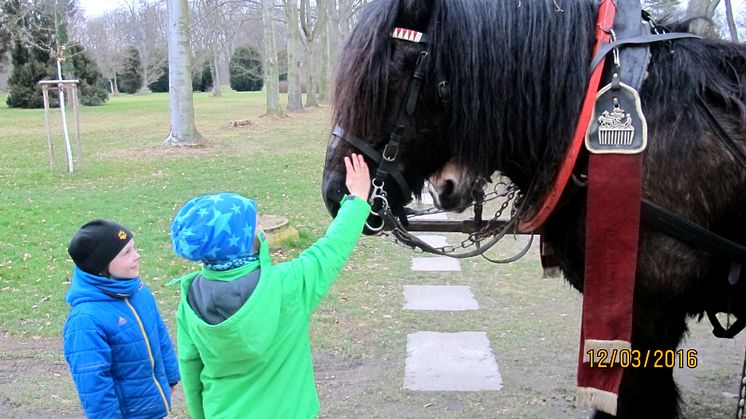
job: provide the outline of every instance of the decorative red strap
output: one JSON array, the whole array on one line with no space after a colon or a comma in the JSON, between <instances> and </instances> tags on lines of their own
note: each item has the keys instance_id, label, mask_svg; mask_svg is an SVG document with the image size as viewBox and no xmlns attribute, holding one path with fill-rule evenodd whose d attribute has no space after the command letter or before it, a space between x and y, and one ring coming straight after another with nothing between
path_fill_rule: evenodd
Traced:
<instances>
[{"instance_id":1,"label":"decorative red strap","mask_svg":"<svg viewBox=\"0 0 746 419\"><path fill-rule=\"evenodd\" d=\"M529 219L519 221L518 230L522 232L532 232L538 229L543 224L554 209L571 175L581 148L588 125L590 121L604 65L603 60L591 74L581 112L571 144L561 165L552 187L539 208ZM602 46L610 41L610 29L612 28L616 11L616 6L613 0L603 0L599 7L599 12L596 31L596 37L597 41L592 54L595 56Z\"/></svg>"},{"instance_id":2,"label":"decorative red strap","mask_svg":"<svg viewBox=\"0 0 746 419\"><path fill-rule=\"evenodd\" d=\"M588 355L590 341L597 341L596 353L600 347L611 355L615 344L626 343L628 349L631 342L633 315L633 300L638 253L641 199L642 154L591 154L589 162L586 232L586 245L581 344L581 358ZM578 386L583 390L605 394L616 400L623 373L618 357L611 368L595 368L580 361L578 376ZM606 409L604 405L589 405L615 415L615 409Z\"/></svg>"}]
</instances>

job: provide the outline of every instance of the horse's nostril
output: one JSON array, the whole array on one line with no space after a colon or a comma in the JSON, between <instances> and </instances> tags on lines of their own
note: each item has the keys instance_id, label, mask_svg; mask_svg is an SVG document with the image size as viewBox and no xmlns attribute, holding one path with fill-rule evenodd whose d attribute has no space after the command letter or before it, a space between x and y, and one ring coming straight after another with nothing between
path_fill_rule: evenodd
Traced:
<instances>
[{"instance_id":1,"label":"horse's nostril","mask_svg":"<svg viewBox=\"0 0 746 419\"><path fill-rule=\"evenodd\" d=\"M448 196L452 195L455 189L455 182L454 182L450 180L446 180L444 183L443 189L441 193L442 195L447 197Z\"/></svg>"}]
</instances>

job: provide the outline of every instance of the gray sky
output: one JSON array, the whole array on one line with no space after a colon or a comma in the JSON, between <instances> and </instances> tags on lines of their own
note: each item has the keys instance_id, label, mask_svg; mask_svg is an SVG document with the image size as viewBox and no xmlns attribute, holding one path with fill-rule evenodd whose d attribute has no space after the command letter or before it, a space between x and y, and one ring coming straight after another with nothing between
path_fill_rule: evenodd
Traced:
<instances>
[{"instance_id":1,"label":"gray sky","mask_svg":"<svg viewBox=\"0 0 746 419\"><path fill-rule=\"evenodd\" d=\"M80 7L84 12L86 16L97 16L102 14L106 12L117 8L123 2L120 0L77 0Z\"/></svg>"}]
</instances>

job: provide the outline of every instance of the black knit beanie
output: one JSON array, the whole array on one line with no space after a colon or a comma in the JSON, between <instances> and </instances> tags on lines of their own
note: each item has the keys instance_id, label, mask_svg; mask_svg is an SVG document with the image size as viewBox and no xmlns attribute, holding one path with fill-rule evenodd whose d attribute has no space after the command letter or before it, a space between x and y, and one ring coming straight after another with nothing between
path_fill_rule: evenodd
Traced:
<instances>
[{"instance_id":1,"label":"black knit beanie","mask_svg":"<svg viewBox=\"0 0 746 419\"><path fill-rule=\"evenodd\" d=\"M75 234L68 247L68 252L74 262L81 270L94 275L106 274L109 264L132 238L132 234L128 229L113 221L98 219L84 224Z\"/></svg>"}]
</instances>

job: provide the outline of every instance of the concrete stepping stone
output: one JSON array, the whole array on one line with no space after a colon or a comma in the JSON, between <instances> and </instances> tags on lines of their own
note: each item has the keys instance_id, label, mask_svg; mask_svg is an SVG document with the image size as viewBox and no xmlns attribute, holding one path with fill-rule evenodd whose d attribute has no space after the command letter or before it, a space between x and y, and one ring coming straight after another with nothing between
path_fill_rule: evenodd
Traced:
<instances>
[{"instance_id":1,"label":"concrete stepping stone","mask_svg":"<svg viewBox=\"0 0 746 419\"><path fill-rule=\"evenodd\" d=\"M434 286L404 285L405 302L404 309L411 310L428 310L451 311L476 310L480 307L473 295L469 286Z\"/></svg>"},{"instance_id":2,"label":"concrete stepping stone","mask_svg":"<svg viewBox=\"0 0 746 419\"><path fill-rule=\"evenodd\" d=\"M473 332L443 333L427 331L420 331L407 336L407 356L405 362L405 372L404 387L411 390L422 391L475 391L498 390L503 386L497 363L491 350L489 341L485 332Z\"/></svg>"},{"instance_id":3,"label":"concrete stepping stone","mask_svg":"<svg viewBox=\"0 0 746 419\"><path fill-rule=\"evenodd\" d=\"M417 237L425 242L429 245L433 247L438 248L443 247L448 245L447 240L445 236L433 235L417 235Z\"/></svg>"},{"instance_id":4,"label":"concrete stepping stone","mask_svg":"<svg viewBox=\"0 0 746 419\"><path fill-rule=\"evenodd\" d=\"M460 262L459 260L445 256L438 256L436 257L418 257L412 258L411 269L413 271L437 272L446 271L461 271Z\"/></svg>"}]
</instances>

